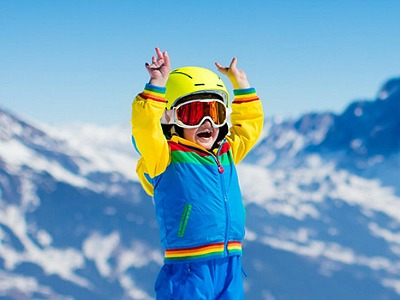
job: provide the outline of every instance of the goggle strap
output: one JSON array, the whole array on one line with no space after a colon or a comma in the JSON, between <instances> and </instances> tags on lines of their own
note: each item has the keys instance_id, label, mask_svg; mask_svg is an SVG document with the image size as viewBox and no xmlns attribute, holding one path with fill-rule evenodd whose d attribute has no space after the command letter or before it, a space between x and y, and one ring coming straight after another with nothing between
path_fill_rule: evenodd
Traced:
<instances>
[{"instance_id":1,"label":"goggle strap","mask_svg":"<svg viewBox=\"0 0 400 300\"><path fill-rule=\"evenodd\" d=\"M166 125L171 125L176 123L175 120L175 113L173 109L169 110L165 110L161 118L160 123Z\"/></svg>"}]
</instances>

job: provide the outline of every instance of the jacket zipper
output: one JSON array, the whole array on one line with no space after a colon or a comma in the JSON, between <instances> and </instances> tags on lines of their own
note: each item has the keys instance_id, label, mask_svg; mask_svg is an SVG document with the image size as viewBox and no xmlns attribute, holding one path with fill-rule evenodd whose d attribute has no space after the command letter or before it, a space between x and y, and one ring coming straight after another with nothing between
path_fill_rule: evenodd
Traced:
<instances>
[{"instance_id":1,"label":"jacket zipper","mask_svg":"<svg viewBox=\"0 0 400 300\"><path fill-rule=\"evenodd\" d=\"M228 255L228 240L230 221L229 204L227 196L226 188L223 175L221 174L225 171L224 170L218 158L218 154L219 154L222 148L223 143L222 142L217 152L216 158L218 166L218 169L221 175L220 177L223 194L224 204L225 208L226 222L225 234L224 249L224 256ZM225 142L225 141L226 140L222 141Z\"/></svg>"}]
</instances>

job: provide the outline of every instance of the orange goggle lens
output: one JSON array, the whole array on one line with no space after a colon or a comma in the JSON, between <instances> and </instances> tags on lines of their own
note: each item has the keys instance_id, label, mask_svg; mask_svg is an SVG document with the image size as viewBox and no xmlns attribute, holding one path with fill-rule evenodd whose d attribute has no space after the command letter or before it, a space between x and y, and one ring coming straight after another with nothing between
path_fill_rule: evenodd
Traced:
<instances>
[{"instance_id":1,"label":"orange goggle lens","mask_svg":"<svg viewBox=\"0 0 400 300\"><path fill-rule=\"evenodd\" d=\"M177 120L184 125L193 127L201 125L202 121L206 118L211 119L214 124L219 127L225 124L226 120L226 109L225 105L222 101L214 100L193 100L195 101L190 101L177 106L176 111L176 116Z\"/></svg>"}]
</instances>

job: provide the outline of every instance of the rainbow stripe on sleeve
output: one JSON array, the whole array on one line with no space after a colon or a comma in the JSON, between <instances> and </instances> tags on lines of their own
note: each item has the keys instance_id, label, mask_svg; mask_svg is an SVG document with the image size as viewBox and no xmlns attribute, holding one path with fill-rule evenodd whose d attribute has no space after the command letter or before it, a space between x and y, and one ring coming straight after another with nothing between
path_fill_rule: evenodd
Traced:
<instances>
[{"instance_id":1,"label":"rainbow stripe on sleeve","mask_svg":"<svg viewBox=\"0 0 400 300\"><path fill-rule=\"evenodd\" d=\"M170 261L173 262L185 260L205 258L209 259L213 257L224 257L225 243L218 243L216 244L212 244L191 248L173 249L169 249L165 251L165 260L166 262ZM242 246L241 242L236 241L228 242L227 247L228 255L241 255L242 251Z\"/></svg>"},{"instance_id":2,"label":"rainbow stripe on sleeve","mask_svg":"<svg viewBox=\"0 0 400 300\"><path fill-rule=\"evenodd\" d=\"M248 88L246 89L237 89L233 91L234 95L234 100L233 102L237 104L242 103L255 101L259 100L259 97L258 97L254 88Z\"/></svg>"},{"instance_id":3,"label":"rainbow stripe on sleeve","mask_svg":"<svg viewBox=\"0 0 400 300\"><path fill-rule=\"evenodd\" d=\"M159 102L166 102L165 98L166 88L164 87L160 87L149 84L146 84L145 87L144 91L140 94L141 97L145 99L148 99Z\"/></svg>"}]
</instances>

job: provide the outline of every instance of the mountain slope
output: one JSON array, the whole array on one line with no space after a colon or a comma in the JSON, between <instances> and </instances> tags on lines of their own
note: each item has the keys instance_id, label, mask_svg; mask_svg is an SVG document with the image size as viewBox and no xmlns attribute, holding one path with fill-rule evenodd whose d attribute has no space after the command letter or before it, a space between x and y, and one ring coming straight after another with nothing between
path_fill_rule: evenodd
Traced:
<instances>
[{"instance_id":1,"label":"mountain slope","mask_svg":"<svg viewBox=\"0 0 400 300\"><path fill-rule=\"evenodd\" d=\"M285 266L282 271L275 265L266 270L265 285L268 286L268 278L273 283L268 290L269 297L279 299L396 299L400 291L399 270L400 265L399 254L400 207L399 170L400 160L398 142L399 127L400 80L396 79L388 82L380 91L376 100L354 102L340 115L329 113L314 113L305 115L296 120L267 122L264 137L248 158L248 164L240 166L242 185L249 212L251 206L254 212L247 219L249 231L254 233L252 239L277 250L275 258L280 260L290 254L299 254L302 268L313 268L313 276L304 276L301 270L297 270L297 266L279 262ZM378 143L377 128L384 132L379 138L385 140ZM358 107L369 107L361 113ZM277 278L283 278L282 282L275 282ZM295 281L289 280L291 274Z\"/></svg>"},{"instance_id":2,"label":"mountain slope","mask_svg":"<svg viewBox=\"0 0 400 300\"><path fill-rule=\"evenodd\" d=\"M162 261L161 253L158 247L158 232L154 218L151 200L143 193L138 183L133 181L124 174L126 165L120 163L114 166L115 161L106 161L116 156L118 162L123 162L123 152L110 153L110 149L105 148L106 156L101 155L97 145L79 145L79 148L72 148L73 142L67 139L58 139L8 113L0 111L1 130L0 169L0 234L1 240L0 249L1 275L4 279L0 285L0 296L21 299L41 298L58 299L104 299L119 298L148 299L155 273ZM134 171L134 159L126 154L125 158Z\"/></svg>"}]
</instances>

